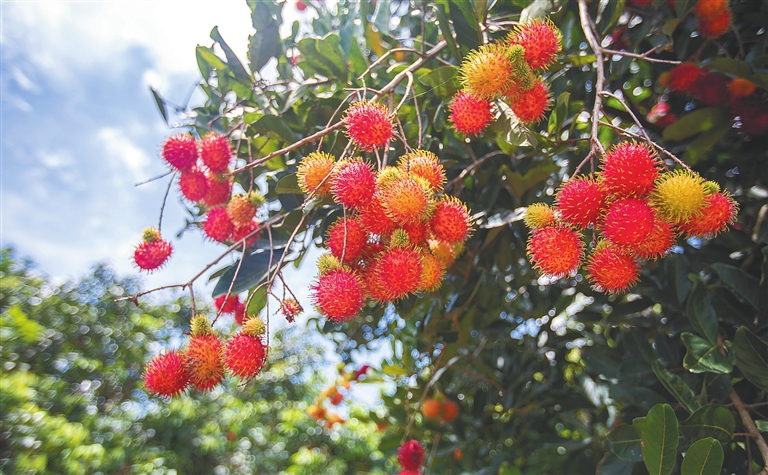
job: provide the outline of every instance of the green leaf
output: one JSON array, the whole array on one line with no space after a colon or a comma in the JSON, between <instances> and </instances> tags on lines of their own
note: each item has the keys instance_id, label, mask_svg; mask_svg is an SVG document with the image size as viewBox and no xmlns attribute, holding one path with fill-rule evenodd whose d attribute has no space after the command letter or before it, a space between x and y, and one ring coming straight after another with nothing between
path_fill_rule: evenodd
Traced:
<instances>
[{"instance_id":1,"label":"green leaf","mask_svg":"<svg viewBox=\"0 0 768 475\"><path fill-rule=\"evenodd\" d=\"M757 281L740 269L736 267L718 262L711 264L712 268L717 272L721 279L725 284L748 302L755 310L759 310L759 285Z\"/></svg>"},{"instance_id":2,"label":"green leaf","mask_svg":"<svg viewBox=\"0 0 768 475\"><path fill-rule=\"evenodd\" d=\"M303 192L300 188L298 184L298 178L296 174L292 173L281 178L276 185L275 190L276 194L303 194Z\"/></svg>"},{"instance_id":3,"label":"green leaf","mask_svg":"<svg viewBox=\"0 0 768 475\"><path fill-rule=\"evenodd\" d=\"M559 10L561 6L561 0L535 0L522 10L520 17L520 22L523 23L529 22L533 19L546 16Z\"/></svg>"},{"instance_id":4,"label":"green leaf","mask_svg":"<svg viewBox=\"0 0 768 475\"><path fill-rule=\"evenodd\" d=\"M45 328L40 325L35 321L29 318L19 305L13 305L7 312L0 321L2 322L2 327L6 327L13 328L19 336L22 341L28 344L36 342L41 333L45 332Z\"/></svg>"},{"instance_id":5,"label":"green leaf","mask_svg":"<svg viewBox=\"0 0 768 475\"><path fill-rule=\"evenodd\" d=\"M654 361L652 365L652 369L654 373L664 386L686 409L690 414L699 408L699 404L695 401L695 396L692 389L688 386L682 378L666 370L662 364L658 361Z\"/></svg>"},{"instance_id":6,"label":"green leaf","mask_svg":"<svg viewBox=\"0 0 768 475\"><path fill-rule=\"evenodd\" d=\"M708 133L699 135L698 137L690 142L686 148L685 153L683 158L686 163L693 165L697 163L707 152L711 150L713 146L732 130L732 123L725 123L713 128Z\"/></svg>"},{"instance_id":7,"label":"green leaf","mask_svg":"<svg viewBox=\"0 0 768 475\"><path fill-rule=\"evenodd\" d=\"M167 126L169 124L168 119L167 106L164 99L160 96L158 92L150 85L150 90L152 94L159 111L161 114Z\"/></svg>"},{"instance_id":8,"label":"green leaf","mask_svg":"<svg viewBox=\"0 0 768 475\"><path fill-rule=\"evenodd\" d=\"M527 191L537 184L545 180L555 171L559 170L559 166L552 163L544 163L528 170L524 175L519 172L510 170L505 164L501 166L504 175L503 185L517 198L521 198Z\"/></svg>"},{"instance_id":9,"label":"green leaf","mask_svg":"<svg viewBox=\"0 0 768 475\"><path fill-rule=\"evenodd\" d=\"M446 5L438 2L435 6L440 30L446 41L447 46L452 56L457 62L461 62L462 58L454 39L452 30L451 29L446 10Z\"/></svg>"},{"instance_id":10,"label":"green leaf","mask_svg":"<svg viewBox=\"0 0 768 475\"><path fill-rule=\"evenodd\" d=\"M667 404L657 404L652 408L644 419L634 421L640 435L642 446L642 453L645 465L651 475L669 475L675 467L676 451L678 443L678 421L671 406Z\"/></svg>"},{"instance_id":11,"label":"green leaf","mask_svg":"<svg viewBox=\"0 0 768 475\"><path fill-rule=\"evenodd\" d=\"M678 18L674 18L665 22L662 28L662 33L668 36L672 36L680 21L680 19Z\"/></svg>"},{"instance_id":12,"label":"green leaf","mask_svg":"<svg viewBox=\"0 0 768 475\"><path fill-rule=\"evenodd\" d=\"M382 373L392 376L404 376L408 374L408 370L404 366L400 365L391 364L385 361L382 365Z\"/></svg>"},{"instance_id":13,"label":"green leaf","mask_svg":"<svg viewBox=\"0 0 768 475\"><path fill-rule=\"evenodd\" d=\"M548 123L548 131L551 136L554 132L559 132L563 123L568 116L568 110L570 95L567 91L560 94L556 100L556 104L550 115Z\"/></svg>"},{"instance_id":14,"label":"green leaf","mask_svg":"<svg viewBox=\"0 0 768 475\"><path fill-rule=\"evenodd\" d=\"M768 433L768 421L764 420L755 420L755 425L758 431L766 433L767 431Z\"/></svg>"},{"instance_id":15,"label":"green leaf","mask_svg":"<svg viewBox=\"0 0 768 475\"><path fill-rule=\"evenodd\" d=\"M452 97L461 87L457 79L458 68L454 66L443 66L419 77L419 81L426 86L432 89L435 94L439 97Z\"/></svg>"},{"instance_id":16,"label":"green leaf","mask_svg":"<svg viewBox=\"0 0 768 475\"><path fill-rule=\"evenodd\" d=\"M717 440L710 438L705 438L694 443L688 450L683 460L681 468L681 475L719 475L721 471L724 458L724 454L721 444Z\"/></svg>"},{"instance_id":17,"label":"green leaf","mask_svg":"<svg viewBox=\"0 0 768 475\"><path fill-rule=\"evenodd\" d=\"M716 107L711 107L696 110L683 116L677 121L667 127L663 131L662 136L665 141L681 141L700 133L709 131L725 124L730 124L730 118L724 109Z\"/></svg>"},{"instance_id":18,"label":"green leaf","mask_svg":"<svg viewBox=\"0 0 768 475\"><path fill-rule=\"evenodd\" d=\"M270 253L269 251L258 251L233 264L221 277L217 283L212 293L212 299L226 294L237 272L237 277L234 281L231 291L232 294L239 294L261 283L275 267L285 251L285 249L278 249ZM239 262L243 262L242 263L237 271Z\"/></svg>"},{"instance_id":19,"label":"green leaf","mask_svg":"<svg viewBox=\"0 0 768 475\"><path fill-rule=\"evenodd\" d=\"M628 424L620 424L610 431L608 438L611 442L611 451L620 458L629 461L638 462L643 461L641 444L641 440L635 427Z\"/></svg>"},{"instance_id":20,"label":"green leaf","mask_svg":"<svg viewBox=\"0 0 768 475\"><path fill-rule=\"evenodd\" d=\"M207 80L210 76L213 70L217 70L222 71L226 70L227 66L210 48L202 46L196 46L196 57L199 69L200 69L203 79Z\"/></svg>"},{"instance_id":21,"label":"green leaf","mask_svg":"<svg viewBox=\"0 0 768 475\"><path fill-rule=\"evenodd\" d=\"M717 316L712 306L707 299L707 291L706 286L702 280L695 274L688 274L688 278L693 282L693 287L689 295L686 310L690 322L695 331L701 336L707 339L713 346L717 344L717 335L718 329Z\"/></svg>"},{"instance_id":22,"label":"green leaf","mask_svg":"<svg viewBox=\"0 0 768 475\"><path fill-rule=\"evenodd\" d=\"M751 382L763 390L768 390L768 344L746 328L742 326L736 332L733 342L732 350L735 358L735 362L744 376Z\"/></svg>"},{"instance_id":23,"label":"green leaf","mask_svg":"<svg viewBox=\"0 0 768 475\"><path fill-rule=\"evenodd\" d=\"M250 297L250 302L247 309L247 314L250 316L257 316L266 305L268 299L267 294L267 286L263 286L251 292L256 294Z\"/></svg>"},{"instance_id":24,"label":"green leaf","mask_svg":"<svg viewBox=\"0 0 768 475\"><path fill-rule=\"evenodd\" d=\"M449 9L452 21L457 34L457 40L459 45L473 50L482 44L482 36L472 3L466 0L448 0L449 4Z\"/></svg>"},{"instance_id":25,"label":"green leaf","mask_svg":"<svg viewBox=\"0 0 768 475\"><path fill-rule=\"evenodd\" d=\"M683 366L691 372L696 373L708 372L726 374L733 371L733 366L726 356L720 352L717 344L713 345L709 342L691 333L685 332L680 335L687 351L683 361Z\"/></svg>"},{"instance_id":26,"label":"green leaf","mask_svg":"<svg viewBox=\"0 0 768 475\"><path fill-rule=\"evenodd\" d=\"M263 135L269 136L273 138L287 142L295 142L297 139L296 135L288 126L282 118L274 115L265 115L252 124L252 128Z\"/></svg>"},{"instance_id":27,"label":"green leaf","mask_svg":"<svg viewBox=\"0 0 768 475\"><path fill-rule=\"evenodd\" d=\"M217 26L211 30L210 37L220 45L225 55L229 69L239 81L246 83L252 83L252 78L245 69L243 65L232 50L223 39L220 34Z\"/></svg>"},{"instance_id":28,"label":"green leaf","mask_svg":"<svg viewBox=\"0 0 768 475\"><path fill-rule=\"evenodd\" d=\"M269 25L266 29L258 31L253 35L249 36L249 43L248 56L250 63L250 69L255 74L259 72L267 63L272 57L279 57L282 53L282 45L279 35L279 27L275 25Z\"/></svg>"},{"instance_id":29,"label":"green leaf","mask_svg":"<svg viewBox=\"0 0 768 475\"><path fill-rule=\"evenodd\" d=\"M316 49L321 59L329 68L342 82L346 82L347 72L345 55L340 43L341 41L340 36L336 33L331 33L322 38L316 40Z\"/></svg>"},{"instance_id":30,"label":"green leaf","mask_svg":"<svg viewBox=\"0 0 768 475\"><path fill-rule=\"evenodd\" d=\"M722 405L711 404L703 406L688 417L685 421L681 422L679 428L680 434L688 443L692 443L697 440L707 437L713 438L724 444L728 443L732 439L732 435L735 429L735 420L732 413Z\"/></svg>"}]
</instances>

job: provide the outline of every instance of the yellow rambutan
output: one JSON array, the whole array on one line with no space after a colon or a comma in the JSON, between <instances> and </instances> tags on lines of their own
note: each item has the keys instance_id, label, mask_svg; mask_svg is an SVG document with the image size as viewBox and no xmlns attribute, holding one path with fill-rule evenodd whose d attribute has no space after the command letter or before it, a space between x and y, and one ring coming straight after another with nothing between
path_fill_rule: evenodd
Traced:
<instances>
[{"instance_id":1,"label":"yellow rambutan","mask_svg":"<svg viewBox=\"0 0 768 475\"><path fill-rule=\"evenodd\" d=\"M325 196L331 193L334 167L336 162L333 156L329 154L321 152L314 152L302 158L297 171L297 177L299 186L305 194L309 194L313 192L319 196Z\"/></svg>"},{"instance_id":2,"label":"yellow rambutan","mask_svg":"<svg viewBox=\"0 0 768 475\"><path fill-rule=\"evenodd\" d=\"M405 172L422 178L429 184L430 190L437 192L441 191L446 180L446 172L439 159L434 153L422 150L416 150L401 157L398 163L398 167Z\"/></svg>"},{"instance_id":3,"label":"yellow rambutan","mask_svg":"<svg viewBox=\"0 0 768 475\"><path fill-rule=\"evenodd\" d=\"M512 63L504 46L497 44L488 44L480 46L479 50L474 50L465 57L460 69L460 78L466 92L475 96L483 98L491 98L500 97L510 86L513 80Z\"/></svg>"},{"instance_id":4,"label":"yellow rambutan","mask_svg":"<svg viewBox=\"0 0 768 475\"><path fill-rule=\"evenodd\" d=\"M556 218L554 212L550 206L545 203L535 203L527 207L526 213L524 218L524 222L527 227L534 230L540 229L545 227L554 226L556 222Z\"/></svg>"},{"instance_id":5,"label":"yellow rambutan","mask_svg":"<svg viewBox=\"0 0 768 475\"><path fill-rule=\"evenodd\" d=\"M707 194L703 185L704 181L699 175L687 170L677 170L662 174L656 181L655 186L650 195L650 202L657 210L662 218L671 222L679 224L701 216L701 209Z\"/></svg>"},{"instance_id":6,"label":"yellow rambutan","mask_svg":"<svg viewBox=\"0 0 768 475\"><path fill-rule=\"evenodd\" d=\"M429 204L429 197L427 192L419 181L414 178L408 176L404 176L392 182L388 188L382 193L382 203L387 214L393 221L399 224L407 224L419 220L426 211Z\"/></svg>"}]
</instances>

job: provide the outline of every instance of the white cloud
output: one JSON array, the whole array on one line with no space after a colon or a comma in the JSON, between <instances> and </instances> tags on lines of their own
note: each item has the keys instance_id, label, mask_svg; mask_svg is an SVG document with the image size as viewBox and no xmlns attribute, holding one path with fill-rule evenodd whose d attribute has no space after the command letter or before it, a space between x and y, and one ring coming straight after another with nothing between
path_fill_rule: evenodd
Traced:
<instances>
[{"instance_id":1,"label":"white cloud","mask_svg":"<svg viewBox=\"0 0 768 475\"><path fill-rule=\"evenodd\" d=\"M58 150L53 152L42 150L37 150L37 156L46 168L59 168L72 166L74 164L74 160L68 151Z\"/></svg>"},{"instance_id":2,"label":"white cloud","mask_svg":"<svg viewBox=\"0 0 768 475\"><path fill-rule=\"evenodd\" d=\"M151 164L150 159L146 153L127 138L119 129L112 127L107 127L99 130L97 134L106 150L108 155L120 160L133 174L135 179L140 180L145 179L145 169Z\"/></svg>"}]
</instances>

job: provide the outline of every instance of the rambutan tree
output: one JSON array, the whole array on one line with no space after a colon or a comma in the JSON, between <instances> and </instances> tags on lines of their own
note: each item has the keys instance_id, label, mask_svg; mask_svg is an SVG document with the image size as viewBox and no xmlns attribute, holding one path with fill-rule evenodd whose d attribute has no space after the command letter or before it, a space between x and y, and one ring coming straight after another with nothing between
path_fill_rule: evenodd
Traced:
<instances>
[{"instance_id":1,"label":"rambutan tree","mask_svg":"<svg viewBox=\"0 0 768 475\"><path fill-rule=\"evenodd\" d=\"M338 1L250 2L254 29L246 58L239 58L230 46L215 27L211 45L195 49L206 103L192 109L174 106L153 90L163 117L183 132L164 143L162 155L172 170L168 188L179 186L190 215L184 231L198 230L223 245L221 256L187 281L166 285L190 291L202 276L216 280L212 298L236 299L244 330L228 335L215 325L224 308L192 325L190 339L180 350L191 379L216 376L179 391L207 390L223 377L260 378L252 363L244 377L245 338L261 338L252 357L271 365L269 320L286 317L291 323L302 311L281 271L289 264L299 265L311 246L323 247L311 293L310 324L327 336L352 375L357 353L390 345L389 358L368 372L369 380L389 383L382 397L387 411L371 413L384 430L380 447L389 457L384 468L405 473L682 473L768 473L766 392L768 384L768 78L765 59L767 5L763 2L731 0L624 0L606 2L547 0ZM169 249L159 230L147 231L135 257L138 267L154 271ZM285 37L279 32L288 11L304 15ZM238 363L232 367L223 347L237 345ZM258 321L264 333L253 333L248 321ZM204 352L197 347L201 334L210 341Z\"/></svg>"}]
</instances>

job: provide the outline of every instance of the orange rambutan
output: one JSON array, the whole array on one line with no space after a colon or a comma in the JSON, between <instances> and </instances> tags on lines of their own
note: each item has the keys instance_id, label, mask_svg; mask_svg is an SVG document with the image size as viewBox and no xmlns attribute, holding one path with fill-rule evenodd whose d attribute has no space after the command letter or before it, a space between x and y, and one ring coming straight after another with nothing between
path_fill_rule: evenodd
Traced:
<instances>
[{"instance_id":1,"label":"orange rambutan","mask_svg":"<svg viewBox=\"0 0 768 475\"><path fill-rule=\"evenodd\" d=\"M457 418L459 414L459 406L455 402L450 400L447 400L442 403L442 418L444 422L451 422Z\"/></svg>"},{"instance_id":2,"label":"orange rambutan","mask_svg":"<svg viewBox=\"0 0 768 475\"><path fill-rule=\"evenodd\" d=\"M452 197L446 197L437 203L435 210L429 224L432 231L438 239L451 243L460 242L466 240L471 229L471 220L469 212L464 204L459 199Z\"/></svg>"},{"instance_id":3,"label":"orange rambutan","mask_svg":"<svg viewBox=\"0 0 768 475\"><path fill-rule=\"evenodd\" d=\"M228 167L232 157L232 152L228 138L224 136L215 133L211 133L202 138L200 149L200 157L202 161L212 173L223 173Z\"/></svg>"},{"instance_id":4,"label":"orange rambutan","mask_svg":"<svg viewBox=\"0 0 768 475\"><path fill-rule=\"evenodd\" d=\"M598 290L609 293L619 293L627 290L635 284L639 278L639 263L631 256L618 250L607 243L598 244L598 245L592 253L589 258L587 266L588 277L596 288Z\"/></svg>"},{"instance_id":5,"label":"orange rambutan","mask_svg":"<svg viewBox=\"0 0 768 475\"><path fill-rule=\"evenodd\" d=\"M556 196L556 207L562 220L568 223L583 229L596 222L605 205L607 194L604 189L591 177L582 176L572 178L560 188Z\"/></svg>"},{"instance_id":6,"label":"orange rambutan","mask_svg":"<svg viewBox=\"0 0 768 475\"><path fill-rule=\"evenodd\" d=\"M468 136L474 136L479 134L486 128L493 118L492 113L492 104L487 98L483 98L464 92L459 92L454 98L450 106L450 119L457 131Z\"/></svg>"},{"instance_id":7,"label":"orange rambutan","mask_svg":"<svg viewBox=\"0 0 768 475\"><path fill-rule=\"evenodd\" d=\"M251 192L247 194L234 196L227 205L226 209L231 221L235 227L247 226L252 222L257 210L265 201L263 196L256 192Z\"/></svg>"},{"instance_id":8,"label":"orange rambutan","mask_svg":"<svg viewBox=\"0 0 768 475\"><path fill-rule=\"evenodd\" d=\"M631 141L624 141L611 148L602 159L602 171L599 182L605 188L607 192L622 197L643 197L653 188L654 182L659 175L656 156L645 145Z\"/></svg>"},{"instance_id":9,"label":"orange rambutan","mask_svg":"<svg viewBox=\"0 0 768 475\"><path fill-rule=\"evenodd\" d=\"M509 105L513 112L521 122L528 125L537 123L543 118L550 105L550 95L547 86L538 78L531 89L518 95L515 99L511 100Z\"/></svg>"},{"instance_id":10,"label":"orange rambutan","mask_svg":"<svg viewBox=\"0 0 768 475\"><path fill-rule=\"evenodd\" d=\"M535 268L539 269L543 274L555 277L561 277L569 274L578 269L583 253L583 244L579 233L564 226L542 228L531 233L528 240L527 250Z\"/></svg>"},{"instance_id":11,"label":"orange rambutan","mask_svg":"<svg viewBox=\"0 0 768 475\"><path fill-rule=\"evenodd\" d=\"M233 243L239 243L242 239L247 237L245 242L246 246L252 246L258 239L262 232L256 232L259 230L260 226L259 222L255 219L254 219L244 226L234 226L231 235L231 239Z\"/></svg>"},{"instance_id":12,"label":"orange rambutan","mask_svg":"<svg viewBox=\"0 0 768 475\"><path fill-rule=\"evenodd\" d=\"M525 225L530 229L535 230L556 225L556 218L554 212L550 206L545 203L534 203L527 207L526 213L524 219Z\"/></svg>"},{"instance_id":13,"label":"orange rambutan","mask_svg":"<svg viewBox=\"0 0 768 475\"><path fill-rule=\"evenodd\" d=\"M728 8L728 0L700 0L693 9L699 18L708 19L713 18L719 15Z\"/></svg>"},{"instance_id":14,"label":"orange rambutan","mask_svg":"<svg viewBox=\"0 0 768 475\"><path fill-rule=\"evenodd\" d=\"M471 51L464 59L460 68L460 79L466 92L477 97L489 99L501 96L510 86L513 81L513 65L504 46L500 44L487 44L481 46L476 50Z\"/></svg>"},{"instance_id":15,"label":"orange rambutan","mask_svg":"<svg viewBox=\"0 0 768 475\"><path fill-rule=\"evenodd\" d=\"M321 152L314 152L302 158L297 170L297 178L299 186L305 194L310 194L313 192L319 196L325 196L331 193L334 167L336 163L334 157L329 154Z\"/></svg>"},{"instance_id":16,"label":"orange rambutan","mask_svg":"<svg viewBox=\"0 0 768 475\"><path fill-rule=\"evenodd\" d=\"M521 45L524 49L524 60L534 69L540 69L545 68L555 61L557 53L561 51L562 36L559 30L550 19L535 18L529 22L518 25L514 32L510 34L509 39L510 45Z\"/></svg>"},{"instance_id":17,"label":"orange rambutan","mask_svg":"<svg viewBox=\"0 0 768 475\"><path fill-rule=\"evenodd\" d=\"M332 192L337 202L351 208L356 209L364 205L369 202L375 191L375 183L376 177L369 163L357 160L342 165L335 175L332 184Z\"/></svg>"},{"instance_id":18,"label":"orange rambutan","mask_svg":"<svg viewBox=\"0 0 768 475\"><path fill-rule=\"evenodd\" d=\"M635 198L625 198L612 203L608 208L599 226L604 237L619 248L632 249L645 240L652 230L656 217L655 213L646 200Z\"/></svg>"},{"instance_id":19,"label":"orange rambutan","mask_svg":"<svg viewBox=\"0 0 768 475\"><path fill-rule=\"evenodd\" d=\"M225 177L219 174L207 174L208 190L203 201L206 206L210 208L217 206L226 204L229 201L232 185L231 181Z\"/></svg>"},{"instance_id":20,"label":"orange rambutan","mask_svg":"<svg viewBox=\"0 0 768 475\"><path fill-rule=\"evenodd\" d=\"M429 239L427 243L430 250L440 261L444 268L450 267L458 256L458 254L453 244L437 239Z\"/></svg>"},{"instance_id":21,"label":"orange rambutan","mask_svg":"<svg viewBox=\"0 0 768 475\"><path fill-rule=\"evenodd\" d=\"M694 84L702 74L704 74L706 70L702 69L691 63L684 63L677 66L669 72L667 80L667 87L672 91L684 93L692 93Z\"/></svg>"},{"instance_id":22,"label":"orange rambutan","mask_svg":"<svg viewBox=\"0 0 768 475\"><path fill-rule=\"evenodd\" d=\"M440 260L429 252L425 251L421 253L421 266L422 270L418 287L418 290L424 292L432 292L438 289L441 285L444 272L444 268Z\"/></svg>"},{"instance_id":23,"label":"orange rambutan","mask_svg":"<svg viewBox=\"0 0 768 475\"><path fill-rule=\"evenodd\" d=\"M373 101L363 100L352 104L347 110L343 120L346 127L346 133L357 147L367 151L386 146L393 138L394 130L391 115L385 105Z\"/></svg>"},{"instance_id":24,"label":"orange rambutan","mask_svg":"<svg viewBox=\"0 0 768 475\"><path fill-rule=\"evenodd\" d=\"M303 308L297 300L293 299L285 299L281 304L280 310L283 315L289 323L292 323L298 315L299 316L303 312Z\"/></svg>"},{"instance_id":25,"label":"orange rambutan","mask_svg":"<svg viewBox=\"0 0 768 475\"><path fill-rule=\"evenodd\" d=\"M194 167L198 157L198 150L196 140L189 134L178 134L167 138L163 145L161 155L166 162L172 167L177 170L188 170Z\"/></svg>"},{"instance_id":26,"label":"orange rambutan","mask_svg":"<svg viewBox=\"0 0 768 475\"><path fill-rule=\"evenodd\" d=\"M249 379L255 376L260 372L266 361L266 349L260 337L256 335L246 334L245 330L234 335L227 343L224 353L224 363L231 373L245 379Z\"/></svg>"},{"instance_id":27,"label":"orange rambutan","mask_svg":"<svg viewBox=\"0 0 768 475\"><path fill-rule=\"evenodd\" d=\"M436 399L431 398L424 401L421 407L422 414L428 418L436 418L440 416L442 412L442 402Z\"/></svg>"},{"instance_id":28,"label":"orange rambutan","mask_svg":"<svg viewBox=\"0 0 768 475\"><path fill-rule=\"evenodd\" d=\"M175 351L163 353L153 358L145 368L142 378L146 389L150 392L159 396L168 397L176 396L185 390L189 383L190 376L184 363L185 358L182 352Z\"/></svg>"},{"instance_id":29,"label":"orange rambutan","mask_svg":"<svg viewBox=\"0 0 768 475\"><path fill-rule=\"evenodd\" d=\"M387 300L393 301L404 297L409 293L417 290L421 281L422 269L421 258L418 252L414 249L407 247L396 247L385 251L380 257L376 265L378 277L383 285L388 297Z\"/></svg>"},{"instance_id":30,"label":"orange rambutan","mask_svg":"<svg viewBox=\"0 0 768 475\"><path fill-rule=\"evenodd\" d=\"M186 354L186 366L190 374L190 382L197 390L204 391L211 389L219 383L223 377L224 373L223 354L223 347L222 343L216 335L209 333L192 336L190 339Z\"/></svg>"},{"instance_id":31,"label":"orange rambutan","mask_svg":"<svg viewBox=\"0 0 768 475\"><path fill-rule=\"evenodd\" d=\"M359 208L359 219L365 229L372 234L380 236L387 236L395 229L397 225L387 214L381 199L382 195L379 193L375 193L370 200Z\"/></svg>"},{"instance_id":32,"label":"orange rambutan","mask_svg":"<svg viewBox=\"0 0 768 475\"><path fill-rule=\"evenodd\" d=\"M693 89L693 96L703 104L713 106L722 104L729 101L729 90L728 85L730 80L726 75L712 73L708 73L700 76L694 84Z\"/></svg>"},{"instance_id":33,"label":"orange rambutan","mask_svg":"<svg viewBox=\"0 0 768 475\"><path fill-rule=\"evenodd\" d=\"M381 198L381 202L387 214L395 223L402 224L407 224L419 220L427 210L429 203L429 197L424 187L420 182L413 178L408 176L403 176L392 183L383 193Z\"/></svg>"},{"instance_id":34,"label":"orange rambutan","mask_svg":"<svg viewBox=\"0 0 768 475\"><path fill-rule=\"evenodd\" d=\"M375 259L370 261L363 274L364 285L367 295L373 300L380 303L390 302L390 294L381 278L377 266L379 261Z\"/></svg>"},{"instance_id":35,"label":"orange rambutan","mask_svg":"<svg viewBox=\"0 0 768 475\"><path fill-rule=\"evenodd\" d=\"M208 192L208 181L204 172L196 168L192 168L181 172L179 179L179 187L184 198L192 202L198 202L204 199Z\"/></svg>"},{"instance_id":36,"label":"orange rambutan","mask_svg":"<svg viewBox=\"0 0 768 475\"><path fill-rule=\"evenodd\" d=\"M358 219L340 217L328 228L325 243L328 248L331 252L340 262L347 263L355 261L361 254L368 239L368 234Z\"/></svg>"},{"instance_id":37,"label":"orange rambutan","mask_svg":"<svg viewBox=\"0 0 768 475\"><path fill-rule=\"evenodd\" d=\"M405 172L420 177L428 183L431 191L437 192L441 191L446 180L446 173L444 168L435 154L431 152L422 150L416 150L401 157L398 163L398 167Z\"/></svg>"},{"instance_id":38,"label":"orange rambutan","mask_svg":"<svg viewBox=\"0 0 768 475\"><path fill-rule=\"evenodd\" d=\"M362 309L365 298L365 293L361 280L352 270L341 268L320 275L312 287L313 293L312 298L317 309L330 320L337 323L350 320Z\"/></svg>"},{"instance_id":39,"label":"orange rambutan","mask_svg":"<svg viewBox=\"0 0 768 475\"><path fill-rule=\"evenodd\" d=\"M707 195L701 209L701 216L679 225L680 230L685 233L687 237L709 237L714 236L727 229L729 225L735 222L738 209L738 205L729 194L722 192Z\"/></svg>"},{"instance_id":40,"label":"orange rambutan","mask_svg":"<svg viewBox=\"0 0 768 475\"><path fill-rule=\"evenodd\" d=\"M710 18L699 18L699 29L701 34L709 38L717 38L727 32L732 22L730 10L726 8L716 15ZM707 3L701 1L698 3Z\"/></svg>"},{"instance_id":41,"label":"orange rambutan","mask_svg":"<svg viewBox=\"0 0 768 475\"><path fill-rule=\"evenodd\" d=\"M704 180L697 174L688 170L678 170L660 175L650 196L650 201L661 217L666 220L678 224L683 223L701 216L701 208L704 203L707 192L704 186Z\"/></svg>"},{"instance_id":42,"label":"orange rambutan","mask_svg":"<svg viewBox=\"0 0 768 475\"><path fill-rule=\"evenodd\" d=\"M233 229L233 225L227 213L226 208L222 207L212 209L207 213L205 222L203 224L203 230L206 235L215 241L222 243L227 241L230 237Z\"/></svg>"},{"instance_id":43,"label":"orange rambutan","mask_svg":"<svg viewBox=\"0 0 768 475\"><path fill-rule=\"evenodd\" d=\"M728 85L729 90L732 98L736 99L748 96L754 92L756 88L756 84L746 79L740 78L733 78Z\"/></svg>"},{"instance_id":44,"label":"orange rambutan","mask_svg":"<svg viewBox=\"0 0 768 475\"><path fill-rule=\"evenodd\" d=\"M653 222L652 228L650 232L643 241L642 241L635 247L634 251L637 256L643 259L652 259L663 258L666 254L675 244L675 232L672 225L666 221L657 217Z\"/></svg>"}]
</instances>

